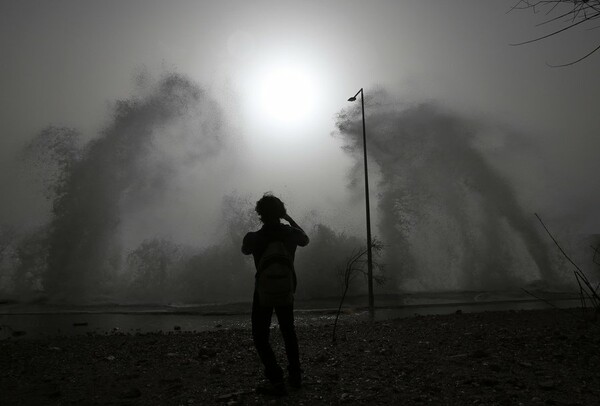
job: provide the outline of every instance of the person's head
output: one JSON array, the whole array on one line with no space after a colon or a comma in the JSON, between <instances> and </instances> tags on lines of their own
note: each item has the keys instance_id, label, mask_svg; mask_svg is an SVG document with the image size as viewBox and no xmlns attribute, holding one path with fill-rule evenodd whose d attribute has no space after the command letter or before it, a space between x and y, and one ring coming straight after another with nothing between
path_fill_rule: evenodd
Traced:
<instances>
[{"instance_id":1,"label":"person's head","mask_svg":"<svg viewBox=\"0 0 600 406\"><path fill-rule=\"evenodd\" d=\"M270 193L265 193L261 199L256 203L256 207L255 209L260 218L261 221L266 224L269 223L277 223L282 218L286 215L286 211L284 203L278 198L274 196Z\"/></svg>"}]
</instances>

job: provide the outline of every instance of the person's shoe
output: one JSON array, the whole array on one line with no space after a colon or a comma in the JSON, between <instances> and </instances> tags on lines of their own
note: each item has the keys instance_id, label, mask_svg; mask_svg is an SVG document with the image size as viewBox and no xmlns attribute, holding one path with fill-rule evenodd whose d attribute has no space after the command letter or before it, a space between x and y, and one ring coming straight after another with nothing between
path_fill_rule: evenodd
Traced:
<instances>
[{"instance_id":1,"label":"person's shoe","mask_svg":"<svg viewBox=\"0 0 600 406\"><path fill-rule=\"evenodd\" d=\"M278 397L287 395L287 390L284 382L283 381L274 383L269 382L262 384L258 385L256 389L256 393L263 395L274 396L278 396Z\"/></svg>"}]
</instances>

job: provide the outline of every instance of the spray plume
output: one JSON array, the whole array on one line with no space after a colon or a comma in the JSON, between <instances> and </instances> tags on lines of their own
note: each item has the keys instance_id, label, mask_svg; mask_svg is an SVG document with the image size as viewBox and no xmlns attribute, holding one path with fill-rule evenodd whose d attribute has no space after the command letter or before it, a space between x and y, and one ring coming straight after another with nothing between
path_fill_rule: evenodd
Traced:
<instances>
[{"instance_id":1,"label":"spray plume","mask_svg":"<svg viewBox=\"0 0 600 406\"><path fill-rule=\"evenodd\" d=\"M378 228L380 238L387 247L385 262L390 277L394 278L393 288L414 290L503 289L540 279L552 281L556 278L546 248L534 224L532 215L523 210L510 182L493 167L475 144L485 126L442 109L431 103L409 106L399 106L388 102L387 95L377 91L372 98L382 103L368 105L366 118L369 156L379 170ZM358 157L362 150L362 126L359 109L342 111L338 117L337 126L347 143L344 149ZM363 180L352 179L351 185L360 185Z\"/></svg>"},{"instance_id":2,"label":"spray plume","mask_svg":"<svg viewBox=\"0 0 600 406\"><path fill-rule=\"evenodd\" d=\"M214 105L201 89L182 76L169 75L165 77L146 98L121 101L116 104L113 122L94 140L85 148L80 159L68 166L53 204L53 217L50 224L47 266L43 282L46 293L56 300L77 300L93 294L99 294L108 289L117 268L117 244L115 240L120 222L120 205L122 200L145 184L158 185L164 184L174 170L164 161L161 165L149 166L147 158L153 154L155 146L165 136L173 136L173 126L180 122L201 121L203 132L192 132L196 140L193 150L198 152L198 158L211 154L219 147L222 135L219 131L219 116ZM180 130L174 134L188 137L190 133ZM174 142L184 142L188 139L175 139Z\"/></svg>"}]
</instances>

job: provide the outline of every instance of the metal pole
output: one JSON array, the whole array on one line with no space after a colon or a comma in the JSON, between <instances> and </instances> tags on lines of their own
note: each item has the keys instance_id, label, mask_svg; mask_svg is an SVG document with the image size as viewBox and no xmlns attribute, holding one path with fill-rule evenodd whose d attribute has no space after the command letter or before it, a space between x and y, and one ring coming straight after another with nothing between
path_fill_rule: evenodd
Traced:
<instances>
[{"instance_id":1,"label":"metal pole","mask_svg":"<svg viewBox=\"0 0 600 406\"><path fill-rule=\"evenodd\" d=\"M361 99L362 115L363 137L364 166L365 174L365 188L366 210L367 240L367 261L368 271L367 275L368 279L368 295L369 313L372 318L374 315L374 304L373 281L372 250L370 215L370 204L369 195L368 174L367 155L366 132L364 106L364 99L363 88L360 89Z\"/></svg>"}]
</instances>

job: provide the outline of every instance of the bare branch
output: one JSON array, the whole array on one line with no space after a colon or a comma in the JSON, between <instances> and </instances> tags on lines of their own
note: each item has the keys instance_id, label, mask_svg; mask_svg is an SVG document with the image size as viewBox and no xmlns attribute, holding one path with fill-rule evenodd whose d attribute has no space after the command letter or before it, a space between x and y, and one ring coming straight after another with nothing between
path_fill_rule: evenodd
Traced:
<instances>
[{"instance_id":1,"label":"bare branch","mask_svg":"<svg viewBox=\"0 0 600 406\"><path fill-rule=\"evenodd\" d=\"M581 20L575 23L573 23L561 29L540 37L530 40L519 43L509 44L509 45L513 46L517 46L539 41L553 36L572 28L576 26L592 19L593 18L589 17Z\"/></svg>"},{"instance_id":2,"label":"bare branch","mask_svg":"<svg viewBox=\"0 0 600 406\"><path fill-rule=\"evenodd\" d=\"M520 0L508 11L529 9L533 10L534 14L540 9L547 9L545 14L549 15L556 11L557 7L562 5L569 6L569 10L562 12L556 16L537 24L538 27L562 20L566 23L566 26L546 34L533 39L517 43L511 43L510 46L516 46L528 44L546 39L562 33L580 25L600 18L600 0L542 0L538 1ZM600 49L600 45L591 51L579 58L571 62L557 65L546 63L549 67L567 67L579 63L592 55Z\"/></svg>"},{"instance_id":3,"label":"bare branch","mask_svg":"<svg viewBox=\"0 0 600 406\"><path fill-rule=\"evenodd\" d=\"M550 19L537 24L536 23L536 27L542 26L547 24L561 19L569 15L574 13L574 11L572 10L570 11L569 11L556 17Z\"/></svg>"},{"instance_id":4,"label":"bare branch","mask_svg":"<svg viewBox=\"0 0 600 406\"><path fill-rule=\"evenodd\" d=\"M564 312L568 314L577 318L578 316L570 311L558 307L553 303L542 297L538 296L527 290L523 288L522 289L523 291L533 297L539 300L544 302L552 307L556 309Z\"/></svg>"},{"instance_id":5,"label":"bare branch","mask_svg":"<svg viewBox=\"0 0 600 406\"><path fill-rule=\"evenodd\" d=\"M600 50L600 45L593 50L584 56L572 62L564 64L558 65L554 65L548 64L548 66L553 67L564 67L568 66L573 65L587 58L599 50Z\"/></svg>"},{"instance_id":6,"label":"bare branch","mask_svg":"<svg viewBox=\"0 0 600 406\"><path fill-rule=\"evenodd\" d=\"M337 269L343 281L342 288L342 295L338 307L333 327L332 336L332 343L336 343L336 330L342 306L352 281L357 275L361 274L365 276L368 274L365 269L367 262L365 258L368 251L367 247L357 249L347 258L345 266ZM377 255L382 251L384 247L382 243L376 239L372 239L371 244L372 251ZM372 275L377 284L383 284L386 280L383 275ZM382 270L383 266L376 262L372 262L376 269Z\"/></svg>"},{"instance_id":7,"label":"bare branch","mask_svg":"<svg viewBox=\"0 0 600 406\"><path fill-rule=\"evenodd\" d=\"M591 301L592 305L595 309L595 316L600 315L600 297L598 294L597 288L594 288L587 278L585 274L581 269L565 252L546 226L538 214L536 212L535 215L547 233L563 255L575 268L574 273L580 290L579 292L582 303L582 307L586 308L586 297ZM583 285L580 283L583 282Z\"/></svg>"}]
</instances>

